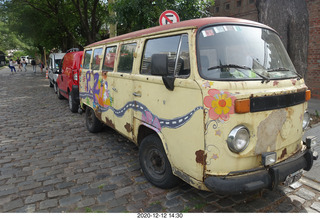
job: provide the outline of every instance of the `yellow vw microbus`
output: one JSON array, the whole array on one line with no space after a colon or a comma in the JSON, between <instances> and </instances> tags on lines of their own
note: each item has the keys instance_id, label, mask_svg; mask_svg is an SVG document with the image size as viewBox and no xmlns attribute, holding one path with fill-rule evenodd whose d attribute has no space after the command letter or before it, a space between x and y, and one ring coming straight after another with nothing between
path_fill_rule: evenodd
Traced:
<instances>
[{"instance_id":1,"label":"yellow vw microbus","mask_svg":"<svg viewBox=\"0 0 320 219\"><path fill-rule=\"evenodd\" d=\"M185 21L138 31L97 42L85 47L80 78L80 90L81 108L85 111L87 128L91 132L99 132L105 123L138 145L140 164L146 178L155 185L161 188L170 188L177 185L180 179L199 189L225 194L238 194L265 189L274 189L280 183L289 184L299 179L303 170L309 171L317 157L312 148L315 142L314 138L308 137L306 143L302 142L303 131L308 125L307 101L312 97L301 76L295 69L277 33L269 27L262 24L246 20L232 18L215 17Z\"/></svg>"}]
</instances>

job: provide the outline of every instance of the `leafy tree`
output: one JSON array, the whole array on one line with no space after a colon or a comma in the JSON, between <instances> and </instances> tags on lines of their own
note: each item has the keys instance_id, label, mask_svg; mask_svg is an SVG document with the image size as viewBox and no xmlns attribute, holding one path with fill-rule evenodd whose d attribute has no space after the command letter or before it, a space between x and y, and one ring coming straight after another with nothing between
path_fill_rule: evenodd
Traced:
<instances>
[{"instance_id":1,"label":"leafy tree","mask_svg":"<svg viewBox=\"0 0 320 219\"><path fill-rule=\"evenodd\" d=\"M206 17L210 15L209 11L209 7L214 4L214 0L150 0L116 0L114 4L109 5L115 12L115 17L113 17L113 22L118 22L118 32L121 34L133 31L147 28L159 25L159 21L158 20L162 12L166 10L174 10L179 14L180 20L187 20L197 18Z\"/></svg>"},{"instance_id":2,"label":"leafy tree","mask_svg":"<svg viewBox=\"0 0 320 219\"><path fill-rule=\"evenodd\" d=\"M100 31L105 29L107 20L108 10L105 3L99 0L22 0L8 0L6 1L2 1L8 12L7 14L8 22L10 29L14 30L17 34L21 34L26 38L32 39L34 45L40 49L40 47L55 48L65 50L71 47L81 47L106 37L106 31Z\"/></svg>"}]
</instances>

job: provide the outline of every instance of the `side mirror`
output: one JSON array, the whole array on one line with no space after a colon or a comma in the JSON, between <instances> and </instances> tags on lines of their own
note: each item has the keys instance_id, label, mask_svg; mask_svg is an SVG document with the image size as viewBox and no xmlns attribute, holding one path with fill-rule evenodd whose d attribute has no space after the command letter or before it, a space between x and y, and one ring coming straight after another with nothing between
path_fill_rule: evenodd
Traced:
<instances>
[{"instance_id":1,"label":"side mirror","mask_svg":"<svg viewBox=\"0 0 320 219\"><path fill-rule=\"evenodd\" d=\"M168 74L168 58L167 54L153 54L151 57L151 74L154 75L163 76L167 76Z\"/></svg>"},{"instance_id":2,"label":"side mirror","mask_svg":"<svg viewBox=\"0 0 320 219\"><path fill-rule=\"evenodd\" d=\"M173 91L175 78L174 76L169 75L168 68L168 58L167 54L153 54L151 57L151 74L154 75L162 76L163 82L167 89Z\"/></svg>"}]
</instances>

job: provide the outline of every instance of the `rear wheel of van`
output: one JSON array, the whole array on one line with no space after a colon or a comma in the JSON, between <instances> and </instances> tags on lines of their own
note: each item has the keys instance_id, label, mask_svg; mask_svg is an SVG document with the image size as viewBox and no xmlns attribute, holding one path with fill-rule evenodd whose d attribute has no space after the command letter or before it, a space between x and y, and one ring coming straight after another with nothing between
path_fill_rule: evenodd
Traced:
<instances>
[{"instance_id":1,"label":"rear wheel of van","mask_svg":"<svg viewBox=\"0 0 320 219\"><path fill-rule=\"evenodd\" d=\"M167 189L175 187L180 182L179 178L173 175L171 166L164 150L162 143L160 139L157 135L153 134L144 138L140 144L139 153L140 164L145 176L151 183L160 188Z\"/></svg>"},{"instance_id":2,"label":"rear wheel of van","mask_svg":"<svg viewBox=\"0 0 320 219\"><path fill-rule=\"evenodd\" d=\"M72 97L71 93L70 91L68 96L69 110L70 108L71 112L76 113L78 111L78 107L77 102L76 104Z\"/></svg>"},{"instance_id":3,"label":"rear wheel of van","mask_svg":"<svg viewBox=\"0 0 320 219\"><path fill-rule=\"evenodd\" d=\"M86 124L88 131L92 133L96 133L102 130L103 126L102 122L96 117L94 112L92 108L88 107L86 107Z\"/></svg>"}]
</instances>

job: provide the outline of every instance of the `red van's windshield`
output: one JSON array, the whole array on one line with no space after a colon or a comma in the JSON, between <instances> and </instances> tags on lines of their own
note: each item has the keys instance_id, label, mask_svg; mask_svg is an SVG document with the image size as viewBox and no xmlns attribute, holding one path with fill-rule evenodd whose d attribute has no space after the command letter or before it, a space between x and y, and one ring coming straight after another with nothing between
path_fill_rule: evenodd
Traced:
<instances>
[{"instance_id":1,"label":"red van's windshield","mask_svg":"<svg viewBox=\"0 0 320 219\"><path fill-rule=\"evenodd\" d=\"M230 25L223 25L219 26L213 26L207 27L199 31L197 39L197 51L200 75L204 78L210 80L260 80L281 79L299 77L278 35L270 30L250 26Z\"/></svg>"}]
</instances>

